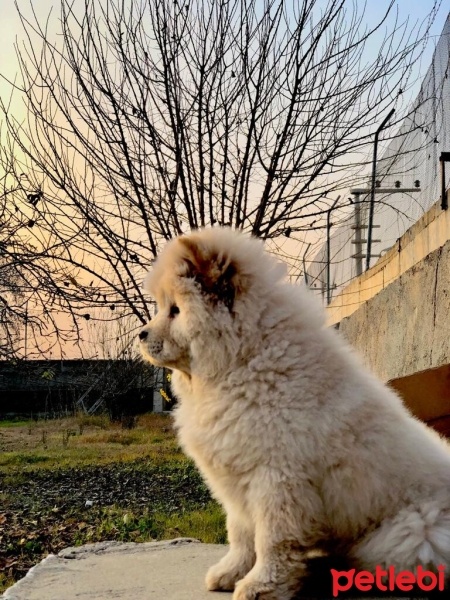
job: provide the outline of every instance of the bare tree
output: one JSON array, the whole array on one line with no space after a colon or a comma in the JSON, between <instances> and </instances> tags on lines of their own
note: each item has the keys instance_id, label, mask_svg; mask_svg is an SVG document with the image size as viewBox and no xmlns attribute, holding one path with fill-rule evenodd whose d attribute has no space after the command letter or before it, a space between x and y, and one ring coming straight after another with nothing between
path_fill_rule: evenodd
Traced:
<instances>
[{"instance_id":1,"label":"bare tree","mask_svg":"<svg viewBox=\"0 0 450 600\"><path fill-rule=\"evenodd\" d=\"M4 163L5 172L0 181L0 359L11 359L21 356L28 356L28 350L32 348L36 349L38 345L36 341L39 337L41 349L50 353L55 343L67 341L72 336L61 323L57 327L50 308L56 303L60 306L63 301L63 295L57 293L58 285L51 272L46 266L46 259L40 261L40 253L33 236L32 231L35 223L29 211L20 210L15 201L22 188L20 180L16 185L10 185L11 178L8 169L12 163L8 165ZM37 196L29 194L25 197L32 205L36 200ZM36 355L32 349L29 356ZM58 336L51 335L58 331Z\"/></svg>"},{"instance_id":2,"label":"bare tree","mask_svg":"<svg viewBox=\"0 0 450 600\"><path fill-rule=\"evenodd\" d=\"M8 192L5 188L6 174L0 180L1 189L0 194L0 358L13 358L17 350L18 330L21 324L25 319L25 312L21 310L23 302L18 299L22 297L18 283L22 277L18 274L17 255L17 245L12 242L17 229L17 224L12 221L6 203ZM10 260L12 255L14 259Z\"/></svg>"},{"instance_id":3,"label":"bare tree","mask_svg":"<svg viewBox=\"0 0 450 600\"><path fill-rule=\"evenodd\" d=\"M56 262L64 247L59 240L35 224L40 215L38 207L43 195L41 190L31 185L26 174L16 172L17 162L10 153L9 160L3 147L3 175L0 179L0 359L29 358L53 354L64 355L63 348L67 343L80 344L79 312L77 302L79 291L73 292L75 282L70 265L59 266ZM59 313L65 314L61 319Z\"/></svg>"},{"instance_id":4,"label":"bare tree","mask_svg":"<svg viewBox=\"0 0 450 600\"><path fill-rule=\"evenodd\" d=\"M241 228L267 240L323 228L333 192L348 187L365 168L368 144L387 109L399 107L411 81L411 68L419 54L437 6L423 28L401 23L391 1L382 20L371 27L364 26L364 12L352 1L224 0L86 0L80 3L61 0L61 35L53 40L46 25L20 11L26 38L17 48L21 79L14 89L26 102L28 121L18 123L6 102L2 104L8 152L18 157L12 167L17 182L25 172L28 188L19 185L15 199L18 205L35 198L33 222L41 237L42 260L56 272L55 289L64 290L64 308L71 311L74 323L92 315L92 307L103 306L109 310L108 317L131 314L141 323L149 318L149 308L141 292L141 279L163 241L190 229L215 224Z\"/></svg>"}]
</instances>

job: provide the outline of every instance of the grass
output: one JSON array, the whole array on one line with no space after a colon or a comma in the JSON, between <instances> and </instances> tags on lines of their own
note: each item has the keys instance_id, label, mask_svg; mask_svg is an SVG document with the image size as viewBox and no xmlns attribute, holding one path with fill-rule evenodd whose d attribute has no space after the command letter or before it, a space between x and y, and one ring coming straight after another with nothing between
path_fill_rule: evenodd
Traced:
<instances>
[{"instance_id":1,"label":"grass","mask_svg":"<svg viewBox=\"0 0 450 600\"><path fill-rule=\"evenodd\" d=\"M150 414L139 417L134 429L127 429L103 416L88 417L83 415L63 419L22 422L0 422L0 593L25 574L27 570L50 552L55 553L67 546L107 540L143 542L181 537L193 537L207 543L226 543L225 519L221 508L210 498L193 463L182 453L175 436L169 416ZM104 506L99 502L89 509L73 500L75 491L88 479L87 489L97 489L99 485L113 485ZM121 502L117 504L114 485L120 485ZM147 492L143 503L140 497L145 483ZM131 479L137 492L130 493ZM54 491L50 501L44 492Z\"/></svg>"},{"instance_id":2,"label":"grass","mask_svg":"<svg viewBox=\"0 0 450 600\"><path fill-rule=\"evenodd\" d=\"M17 420L0 420L0 429L2 428L17 427L29 426L30 422L31 421Z\"/></svg>"},{"instance_id":3,"label":"grass","mask_svg":"<svg viewBox=\"0 0 450 600\"><path fill-rule=\"evenodd\" d=\"M122 541L144 542L182 537L190 537L198 539L205 543L226 543L225 522L225 517L220 507L215 502L211 502L201 510L186 510L179 513L168 514L161 511L154 512L146 511L140 514L124 509L111 508L104 510L98 522L94 527L90 527L85 523L81 523L80 531L76 538L76 545L113 538Z\"/></svg>"},{"instance_id":4,"label":"grass","mask_svg":"<svg viewBox=\"0 0 450 600\"><path fill-rule=\"evenodd\" d=\"M66 468L143 460L158 464L169 461L182 463L186 460L177 442L171 427L170 417L166 415L144 415L139 418L135 429L125 431L118 423L108 423L107 417L92 417L80 416L75 418L24 422L3 427L0 423L0 472L7 473L10 469L19 467L26 470L40 468L45 469Z\"/></svg>"},{"instance_id":5,"label":"grass","mask_svg":"<svg viewBox=\"0 0 450 600\"><path fill-rule=\"evenodd\" d=\"M0 571L0 593L1 593L14 584L16 580L13 576L9 576L3 572Z\"/></svg>"}]
</instances>

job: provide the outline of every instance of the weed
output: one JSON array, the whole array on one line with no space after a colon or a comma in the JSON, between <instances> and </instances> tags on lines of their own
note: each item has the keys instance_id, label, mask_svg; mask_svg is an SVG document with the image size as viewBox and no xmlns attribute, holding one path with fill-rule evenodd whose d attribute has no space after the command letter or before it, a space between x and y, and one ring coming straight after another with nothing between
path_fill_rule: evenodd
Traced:
<instances>
[{"instance_id":1,"label":"weed","mask_svg":"<svg viewBox=\"0 0 450 600\"><path fill-rule=\"evenodd\" d=\"M0 572L0 591L5 590L9 587L13 585L15 583L15 579L10 571L12 571L12 569L4 573Z\"/></svg>"},{"instance_id":2,"label":"weed","mask_svg":"<svg viewBox=\"0 0 450 600\"><path fill-rule=\"evenodd\" d=\"M62 444L64 448L68 448L69 438L76 435L76 432L74 430L70 429L64 429L62 433Z\"/></svg>"},{"instance_id":3,"label":"weed","mask_svg":"<svg viewBox=\"0 0 450 600\"><path fill-rule=\"evenodd\" d=\"M29 421L28 424L28 435L32 435L34 430L35 430L37 423L33 421Z\"/></svg>"},{"instance_id":4,"label":"weed","mask_svg":"<svg viewBox=\"0 0 450 600\"><path fill-rule=\"evenodd\" d=\"M138 441L138 439L135 435L131 434L126 434L122 432L113 432L107 436L106 441L107 443L116 444L121 444L125 446L128 446Z\"/></svg>"},{"instance_id":5,"label":"weed","mask_svg":"<svg viewBox=\"0 0 450 600\"><path fill-rule=\"evenodd\" d=\"M106 414L92 415L88 415L84 413L80 412L75 415L75 420L77 424L81 435L84 431L85 428L98 428L104 430L108 429L110 426L110 420Z\"/></svg>"},{"instance_id":6,"label":"weed","mask_svg":"<svg viewBox=\"0 0 450 600\"><path fill-rule=\"evenodd\" d=\"M138 423L138 417L133 415L126 415L121 418L121 423L122 429L126 429L130 430L136 428Z\"/></svg>"}]
</instances>

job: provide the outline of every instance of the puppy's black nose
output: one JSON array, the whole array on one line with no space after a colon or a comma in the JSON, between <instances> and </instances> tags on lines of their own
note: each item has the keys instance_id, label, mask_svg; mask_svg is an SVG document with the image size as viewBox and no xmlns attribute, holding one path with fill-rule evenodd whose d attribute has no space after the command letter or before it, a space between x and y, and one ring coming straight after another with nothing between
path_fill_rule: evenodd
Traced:
<instances>
[{"instance_id":1,"label":"puppy's black nose","mask_svg":"<svg viewBox=\"0 0 450 600\"><path fill-rule=\"evenodd\" d=\"M142 330L139 334L139 338L142 342L143 341L148 337L148 332L144 330Z\"/></svg>"}]
</instances>

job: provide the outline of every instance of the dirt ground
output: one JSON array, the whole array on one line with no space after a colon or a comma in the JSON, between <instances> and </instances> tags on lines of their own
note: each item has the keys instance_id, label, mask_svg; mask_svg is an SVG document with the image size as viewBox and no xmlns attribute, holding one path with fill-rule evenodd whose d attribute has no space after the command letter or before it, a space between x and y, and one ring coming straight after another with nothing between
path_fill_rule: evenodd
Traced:
<instances>
[{"instance_id":1,"label":"dirt ground","mask_svg":"<svg viewBox=\"0 0 450 600\"><path fill-rule=\"evenodd\" d=\"M180 527L190 526L182 520L193 511L209 510L211 498L196 469L180 452L169 419L154 416L142 419L134 429L123 429L121 425L100 421L73 419L0 426L0 591L25 574L27 570L49 553L56 553L64 547L101 540L144 541L178 536Z\"/></svg>"}]
</instances>

